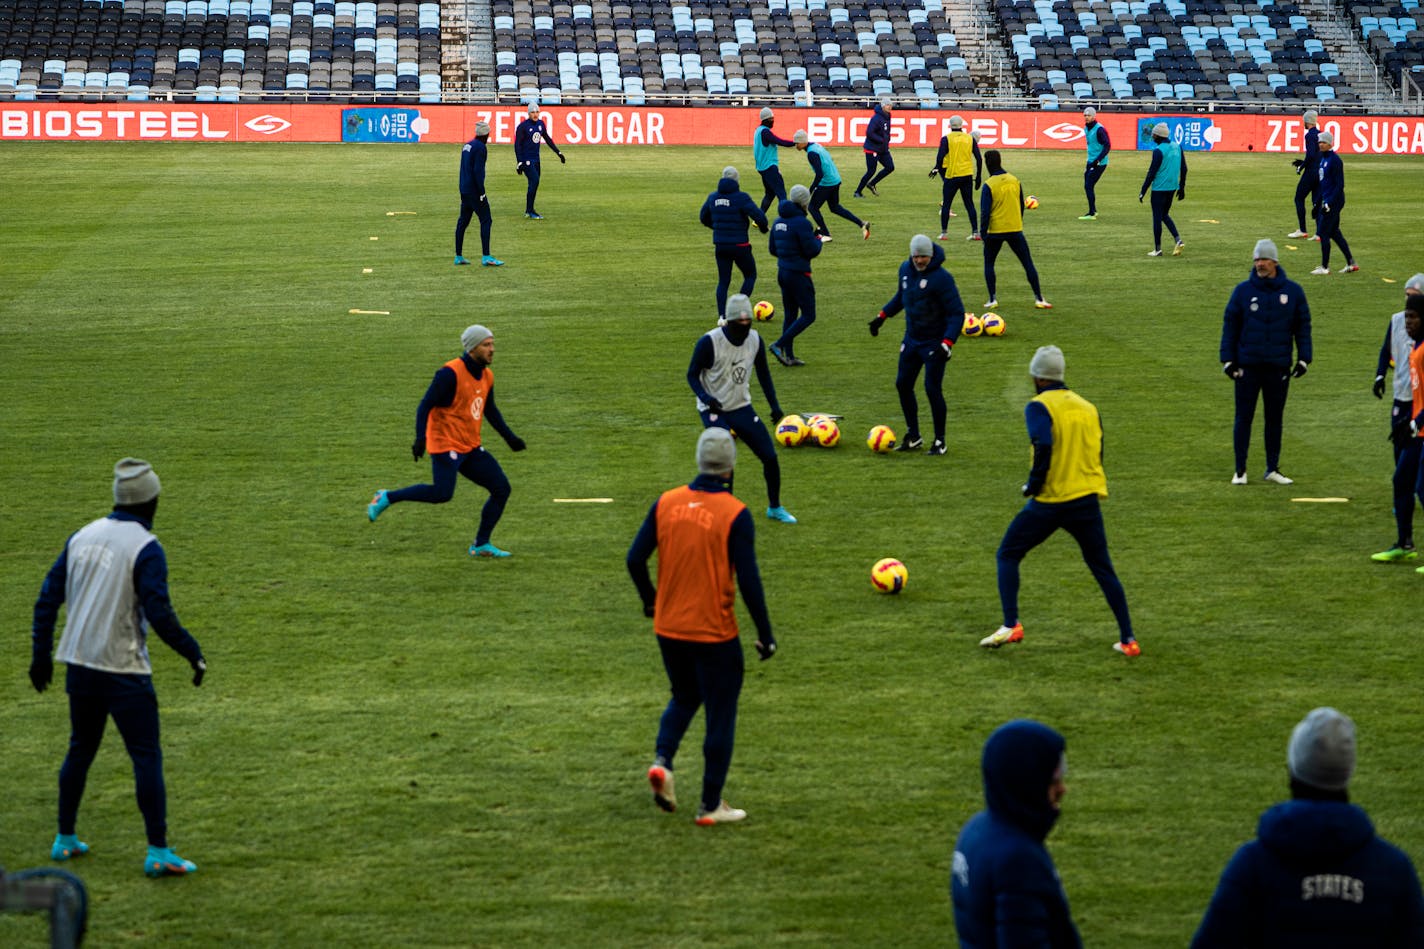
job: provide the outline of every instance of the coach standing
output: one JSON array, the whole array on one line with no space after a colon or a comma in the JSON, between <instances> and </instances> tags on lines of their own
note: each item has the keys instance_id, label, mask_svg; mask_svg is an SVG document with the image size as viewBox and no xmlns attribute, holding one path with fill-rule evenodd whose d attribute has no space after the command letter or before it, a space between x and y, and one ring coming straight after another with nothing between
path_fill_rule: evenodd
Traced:
<instances>
[{"instance_id":1,"label":"coach standing","mask_svg":"<svg viewBox=\"0 0 1424 949\"><path fill-rule=\"evenodd\" d=\"M863 199L863 191L869 190L872 195L878 195L875 185L882 181L896 169L890 151L892 101L888 95L880 99L868 123L863 146L866 162L866 171L852 196Z\"/></svg>"},{"instance_id":2,"label":"coach standing","mask_svg":"<svg viewBox=\"0 0 1424 949\"><path fill-rule=\"evenodd\" d=\"M651 508L627 554L626 565L654 627L672 695L662 714L649 779L657 806L668 812L676 810L673 763L682 739L699 707L704 708L706 729L702 793L696 824L707 826L743 820L747 815L721 798L733 751L738 701L743 680L744 662L733 605L738 588L757 631L756 650L763 661L777 652L755 554L753 521L748 510L729 490L737 451L731 434L723 428L707 428L698 438L696 454L699 475L689 484L664 492ZM659 560L657 587L651 581L647 562L656 550Z\"/></svg>"},{"instance_id":3,"label":"coach standing","mask_svg":"<svg viewBox=\"0 0 1424 949\"><path fill-rule=\"evenodd\" d=\"M709 195L700 211L700 223L712 230L718 278L715 294L718 317L724 316L733 264L743 276L739 293L750 295L755 285L757 270L749 239L749 226L754 224L763 235L769 231L767 218L748 194L740 190L738 169L728 165L723 171L715 192Z\"/></svg>"},{"instance_id":4,"label":"coach standing","mask_svg":"<svg viewBox=\"0 0 1424 949\"><path fill-rule=\"evenodd\" d=\"M492 256L490 252L492 217L485 189L489 124L482 120L475 125L475 137L463 146L460 166L459 183L461 209L455 232L455 265L467 265L471 263L463 255L464 236L472 216L479 217L483 266L502 266L504 262Z\"/></svg>"},{"instance_id":5,"label":"coach standing","mask_svg":"<svg viewBox=\"0 0 1424 949\"><path fill-rule=\"evenodd\" d=\"M1328 275L1332 242L1338 245L1348 264L1341 269L1341 273L1353 273L1359 270L1344 236L1340 229L1340 217L1346 202L1343 162L1334 147L1334 136L1329 132L1321 132L1317 140L1320 153L1320 158L1318 167L1320 212L1317 235L1321 246L1321 265L1312 271L1312 275Z\"/></svg>"},{"instance_id":6,"label":"coach standing","mask_svg":"<svg viewBox=\"0 0 1424 949\"><path fill-rule=\"evenodd\" d=\"M538 220L543 218L535 209L535 202L539 186L541 166L540 157L540 145L547 145L558 157L561 164L566 162L566 158L559 150L550 137L546 124L539 114L540 110L536 102L528 105L528 117L516 126L514 143L517 173L525 175L527 182L525 218Z\"/></svg>"},{"instance_id":7,"label":"coach standing","mask_svg":"<svg viewBox=\"0 0 1424 949\"><path fill-rule=\"evenodd\" d=\"M944 267L945 253L927 235L919 234L910 240L910 258L900 266L897 292L869 324L871 336L877 336L886 319L904 310L906 323L895 384L906 423L906 433L896 450L914 450L922 445L918 422L918 408L915 385L922 369L924 373L924 389L930 406L935 435L928 455L935 456L946 454L946 404L943 393L944 374L963 326L964 308L953 277Z\"/></svg>"},{"instance_id":8,"label":"coach standing","mask_svg":"<svg viewBox=\"0 0 1424 949\"><path fill-rule=\"evenodd\" d=\"M148 876L184 875L198 868L172 851L167 842L166 789L162 765L158 709L146 639L149 628L192 665L194 687L201 684L207 667L199 644L180 623L168 596L166 556L152 530L161 484L148 462L126 457L114 465L113 512L73 533L47 574L34 609L30 679L36 691L44 692L53 677L53 632L61 605L68 603L66 623L54 658L66 664L71 726L69 750L59 774L58 830L50 856L59 862L86 853L89 847L76 836L76 821L89 770L98 751L108 719L112 716L132 761L138 803L149 843L143 869Z\"/></svg>"},{"instance_id":9,"label":"coach standing","mask_svg":"<svg viewBox=\"0 0 1424 949\"><path fill-rule=\"evenodd\" d=\"M1279 262L1275 243L1264 238L1255 244L1252 274L1234 289L1224 312L1220 351L1223 372L1235 382L1235 417L1233 431L1235 471L1231 484L1247 484L1246 466L1252 425L1258 396L1264 405L1265 481L1283 485L1294 483L1279 471L1283 417L1291 377L1304 377L1313 356L1309 305L1301 285L1289 280Z\"/></svg>"}]
</instances>

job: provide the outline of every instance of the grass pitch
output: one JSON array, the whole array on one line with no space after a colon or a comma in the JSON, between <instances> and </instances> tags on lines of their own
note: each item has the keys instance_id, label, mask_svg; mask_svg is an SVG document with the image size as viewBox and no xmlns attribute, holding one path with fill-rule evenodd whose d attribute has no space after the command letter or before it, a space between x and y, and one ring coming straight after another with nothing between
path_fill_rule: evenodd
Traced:
<instances>
[{"instance_id":1,"label":"grass pitch","mask_svg":"<svg viewBox=\"0 0 1424 949\"><path fill-rule=\"evenodd\" d=\"M108 510L110 466L126 453L152 460L166 488L155 528L168 549L174 603L211 662L207 684L192 690L182 660L155 642L174 847L201 866L192 879L148 882L127 760L113 731L91 775L78 829L94 852L72 866L91 888L91 944L610 946L939 945L953 939L946 876L957 827L982 804L977 756L988 731L1011 716L1036 716L1067 734L1071 791L1050 845L1087 945L1182 946L1194 930L1226 859L1284 787L1288 731L1311 706L1334 704L1357 719L1361 754L1353 791L1386 836L1424 860L1424 821L1417 806L1422 577L1367 559L1393 539L1386 406L1368 395L1379 344L1408 276L1424 268L1413 230L1424 168L1417 158L1346 158L1349 201L1343 222L1362 272L1312 278L1319 246L1284 238L1295 227L1288 156L1192 154L1187 200L1175 208L1186 255L1150 260L1150 211L1135 201L1147 156L1119 150L1100 186L1100 220L1082 223L1080 154L1008 152L1004 162L1042 202L1026 226L1052 312L1037 313L1016 261L1001 255L998 293L1007 336L963 341L947 373L950 455L874 456L861 443L875 423L904 429L893 389L899 322L873 340L864 325L890 296L911 234L939 232L931 152L902 152L879 197L845 203L875 225L868 244L843 220L815 267L821 319L796 345L805 369L773 368L784 408L846 415L840 448L783 451L784 502L801 524L757 523L759 556L782 652L749 668L727 797L752 815L744 825L704 830L654 809L643 779L667 686L623 561L627 545L656 493L691 477L698 421L683 377L695 338L713 324L714 260L696 212L728 162L757 187L746 149L568 149L569 164L546 166L538 222L527 221L510 149L495 147L489 183L501 269L451 267L458 147L16 144L0 145L0 394L5 638L0 640L1 863L12 869L45 864L68 718L61 688L37 697L25 679L31 602L67 533ZM1029 464L1022 418L1030 353L1050 341L1066 350L1069 383L1101 408L1107 429L1107 530L1145 652L1132 662L1112 653L1113 620L1069 538L1054 538L1023 565L1024 644L990 653L975 644L999 623L993 555ZM367 524L369 494L428 478L409 458L413 411L429 379L473 321L495 330L499 406L530 449L517 456L490 439L515 491L493 541L516 555L499 564L466 558L484 493L463 483L448 506L401 505ZM1258 420L1247 487L1231 487L1231 389L1216 361L1221 311L1260 236L1272 236L1313 306L1316 362L1291 391L1282 464L1294 487L1265 486ZM961 211L945 246L968 309L983 309L981 258ZM897 598L873 593L867 571L885 555L909 565L909 588ZM693 803L701 773L699 719L678 762L682 798ZM42 945L40 919L0 916L0 945ZM736 491L758 514L766 504L758 465L743 458ZM757 236L758 297L779 303L773 263ZM785 154L788 182L810 178L799 156ZM853 184L860 153L836 153ZM564 497L612 497L608 504L553 504Z\"/></svg>"}]
</instances>

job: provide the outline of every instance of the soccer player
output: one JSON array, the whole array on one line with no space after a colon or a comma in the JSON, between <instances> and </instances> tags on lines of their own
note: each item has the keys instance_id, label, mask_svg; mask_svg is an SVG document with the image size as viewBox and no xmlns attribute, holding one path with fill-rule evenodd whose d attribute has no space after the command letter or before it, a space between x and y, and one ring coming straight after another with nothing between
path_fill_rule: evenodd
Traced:
<instances>
[{"instance_id":1,"label":"soccer player","mask_svg":"<svg viewBox=\"0 0 1424 949\"><path fill-rule=\"evenodd\" d=\"M1162 257L1161 234L1164 223L1175 242L1172 255L1180 257L1184 244L1169 212L1174 198L1184 201L1187 164L1180 146L1170 140L1170 135L1166 122L1157 122L1152 131L1154 146L1151 162L1139 194L1139 202L1142 203L1150 188L1153 219L1154 251L1147 253L1149 257Z\"/></svg>"},{"instance_id":2,"label":"soccer player","mask_svg":"<svg viewBox=\"0 0 1424 949\"><path fill-rule=\"evenodd\" d=\"M863 239L868 240L871 226L840 204L839 196L842 179L828 151L818 143L810 143L805 130L798 130L793 137L794 147L807 153L807 158L813 172L813 180L810 187L811 198L809 212L816 222L818 238L823 242L829 242L833 239L819 208L828 204L832 212L852 222L861 229Z\"/></svg>"},{"instance_id":3,"label":"soccer player","mask_svg":"<svg viewBox=\"0 0 1424 949\"><path fill-rule=\"evenodd\" d=\"M945 253L926 236L920 233L910 240L910 258L900 266L898 290L869 324L870 334L877 337L886 319L904 311L906 323L895 384L906 423L906 435L894 450L907 451L921 448L915 385L922 369L924 373L924 390L931 409L934 437L928 455L937 456L946 454L946 404L943 392L943 377L964 322L964 308L953 277L944 267Z\"/></svg>"},{"instance_id":4,"label":"soccer player","mask_svg":"<svg viewBox=\"0 0 1424 949\"><path fill-rule=\"evenodd\" d=\"M949 219L953 214L952 207L955 197L959 196L966 209L971 226L971 233L966 240L980 240L979 220L972 195L982 184L982 160L976 134L963 131L963 118L957 114L950 117L951 131L941 138L934 166L929 173L929 177L941 176L942 182L942 198L940 208L941 240L949 240L947 228Z\"/></svg>"},{"instance_id":5,"label":"soccer player","mask_svg":"<svg viewBox=\"0 0 1424 949\"><path fill-rule=\"evenodd\" d=\"M1393 400L1391 408L1391 440L1396 463L1403 446L1408 441L1408 421L1411 416L1412 386L1408 369L1408 358L1413 346L1404 326L1405 311L1401 310L1392 315L1386 329L1385 337L1378 356L1377 373L1372 388L1375 398L1383 399L1386 388L1386 373L1393 371ZM1411 297L1424 294L1424 273L1417 273L1406 282L1405 289L1406 304Z\"/></svg>"},{"instance_id":6,"label":"soccer player","mask_svg":"<svg viewBox=\"0 0 1424 949\"><path fill-rule=\"evenodd\" d=\"M1038 722L1020 718L997 728L984 744L981 762L986 809L974 815L960 831L953 852L950 885L955 925L961 947L1042 947L1046 949L1079 949L1082 944L1072 919L1064 889L1044 841L1059 817L1066 790L1066 741L1060 733Z\"/></svg>"},{"instance_id":7,"label":"soccer player","mask_svg":"<svg viewBox=\"0 0 1424 949\"><path fill-rule=\"evenodd\" d=\"M1126 596L1109 555L1099 499L1108 493L1103 464L1103 429L1097 407L1066 387L1064 354L1054 345L1038 348L1028 367L1038 394L1026 406L1025 417L1032 448L1032 469L1021 491L1029 500L1008 527L997 552L997 573L1004 625L980 641L981 647L994 648L1024 640L1024 629L1017 615L1021 559L1061 528L1078 542L1082 556L1100 587L1119 625L1119 639L1112 648L1128 657L1140 656L1140 646L1133 633Z\"/></svg>"},{"instance_id":8,"label":"soccer player","mask_svg":"<svg viewBox=\"0 0 1424 949\"><path fill-rule=\"evenodd\" d=\"M806 209L810 202L810 192L805 186L795 185L790 189L789 200L780 202L780 216L771 227L768 250L778 260L778 281L782 294L783 330L778 340L770 345L769 350L784 366L800 366L806 363L794 355L794 340L816 321L816 299L810 261L821 252L821 244L807 216Z\"/></svg>"},{"instance_id":9,"label":"soccer player","mask_svg":"<svg viewBox=\"0 0 1424 949\"><path fill-rule=\"evenodd\" d=\"M997 306L995 261L1002 247L1007 245L1022 264L1038 309L1051 309L1052 305L1044 298L1028 244L1023 232L1024 201L1021 184L1017 178L1003 169L999 151L991 149L985 153L984 160L990 176L982 185L980 213L983 223L984 273L989 299L983 306L987 310Z\"/></svg>"},{"instance_id":10,"label":"soccer player","mask_svg":"<svg viewBox=\"0 0 1424 949\"><path fill-rule=\"evenodd\" d=\"M1410 407L1404 411L1404 424L1393 431L1397 455L1393 483L1393 508L1397 529L1396 544L1388 550L1372 555L1373 560L1386 563L1410 561L1417 558L1412 537L1415 498L1424 505L1424 428L1424 296L1417 295L1408 297L1402 322L1408 341L1408 350L1404 363L1410 383ZM1400 366L1396 363L1396 380L1401 374Z\"/></svg>"},{"instance_id":11,"label":"soccer player","mask_svg":"<svg viewBox=\"0 0 1424 949\"><path fill-rule=\"evenodd\" d=\"M760 202L760 209L764 214L775 200L784 202L787 198L787 190L780 172L778 147L795 148L794 142L780 138L772 130L774 123L774 111L769 107L763 107L760 111L760 121L753 138L754 163L764 185L764 194Z\"/></svg>"},{"instance_id":12,"label":"soccer player","mask_svg":"<svg viewBox=\"0 0 1424 949\"><path fill-rule=\"evenodd\" d=\"M1220 354L1224 374L1235 383L1235 417L1233 429L1235 472L1231 484L1247 485L1246 468L1252 424L1258 397L1264 406L1265 481L1286 486L1294 482L1279 471L1284 409L1291 379L1304 377L1313 358L1309 304L1300 285L1288 279L1278 260L1278 252L1274 242L1264 238L1255 244L1252 271L1247 279L1235 287L1224 312Z\"/></svg>"},{"instance_id":13,"label":"soccer player","mask_svg":"<svg viewBox=\"0 0 1424 949\"><path fill-rule=\"evenodd\" d=\"M750 403L750 380L753 370L767 399L774 425L782 416L762 341L752 326L752 307L750 299L743 294L735 294L727 302L725 324L705 333L697 342L687 372L687 380L697 399L697 407L705 427L718 427L730 430L745 443L762 462L768 497L767 518L794 525L796 519L782 506L780 498L781 475L773 439Z\"/></svg>"},{"instance_id":14,"label":"soccer player","mask_svg":"<svg viewBox=\"0 0 1424 949\"><path fill-rule=\"evenodd\" d=\"M96 757L109 718L113 719L132 762L136 794L149 842L143 868L148 876L184 875L198 868L172 851L167 841L166 800L158 709L146 639L149 628L191 664L193 686L202 684L207 666L199 644L180 623L169 598L165 550L151 531L162 485L147 461L124 457L114 467L112 512L73 533L46 576L33 611L31 678L32 686L42 694L52 682L54 658L65 664L71 728L68 753L59 772L58 827L50 858L60 862L86 853L90 847L76 836L76 820L90 767ZM67 618L56 654L51 658L54 629L60 608L67 602Z\"/></svg>"},{"instance_id":15,"label":"soccer player","mask_svg":"<svg viewBox=\"0 0 1424 949\"><path fill-rule=\"evenodd\" d=\"M740 190L738 169L728 165L723 171L715 192L709 195L700 211L701 224L712 230L718 276L715 298L719 317L725 314L733 264L739 269L743 278L739 293L750 295L755 285L757 270L748 235L749 225L753 224L765 235L769 228L767 219L749 195Z\"/></svg>"},{"instance_id":16,"label":"soccer player","mask_svg":"<svg viewBox=\"0 0 1424 949\"><path fill-rule=\"evenodd\" d=\"M1334 148L1334 137L1329 131L1320 133L1317 140L1320 156L1318 167L1320 214L1317 224L1317 233L1321 247L1321 265L1310 272L1314 275L1328 275L1331 252L1331 243L1337 244L1347 260L1347 265L1341 269L1341 273L1353 273L1359 270L1344 236L1339 227L1341 213L1346 202L1343 162Z\"/></svg>"},{"instance_id":17,"label":"soccer player","mask_svg":"<svg viewBox=\"0 0 1424 949\"><path fill-rule=\"evenodd\" d=\"M756 651L764 662L777 652L756 560L753 521L745 505L730 493L737 447L727 429L705 428L696 443L697 477L689 484L666 491L654 503L628 551L625 563L643 604L644 616L651 617L672 695L662 715L648 778L657 806L670 813L676 810L673 760L699 706L705 713L704 769L697 825L710 826L744 820L747 812L729 805L721 796L732 757L744 663L733 606L737 589L757 630ZM659 560L656 589L649 574L648 561L656 550Z\"/></svg>"},{"instance_id":18,"label":"soccer player","mask_svg":"<svg viewBox=\"0 0 1424 949\"><path fill-rule=\"evenodd\" d=\"M1309 239L1311 235L1307 232L1305 200L1308 196L1311 200L1311 218L1317 218L1319 209L1319 176L1318 171L1320 154L1318 146L1320 131L1317 126L1318 114L1316 110L1308 110L1303 113L1302 120L1306 130L1304 137L1304 157L1291 162L1299 178L1294 195L1294 203L1298 220L1298 228L1286 236L1298 239Z\"/></svg>"},{"instance_id":19,"label":"soccer player","mask_svg":"<svg viewBox=\"0 0 1424 949\"><path fill-rule=\"evenodd\" d=\"M410 450L416 463L429 451L433 483L413 485L395 491L378 490L368 505L368 519L373 523L388 506L404 501L443 504L452 499L458 475L486 489L490 495L483 507L476 536L467 553L474 557L507 558L511 554L491 544L491 535L504 510L512 489L499 463L482 445L482 426L486 418L514 452L524 451L526 443L509 428L496 404L491 366L494 354L493 332L481 325L471 325L461 335L462 354L438 369L417 409L415 439Z\"/></svg>"},{"instance_id":20,"label":"soccer player","mask_svg":"<svg viewBox=\"0 0 1424 949\"><path fill-rule=\"evenodd\" d=\"M479 216L483 266L502 266L504 262L490 255L490 244L492 218L485 189L485 177L487 158L488 123L482 120L475 125L475 137L465 144L462 150L459 178L461 209L455 232L455 265L467 265L471 262L462 255L465 232L472 216Z\"/></svg>"},{"instance_id":21,"label":"soccer player","mask_svg":"<svg viewBox=\"0 0 1424 949\"><path fill-rule=\"evenodd\" d=\"M863 191L869 190L872 195L878 195L875 185L882 181L896 169L890 151L892 101L889 96L883 96L875 107L868 125L863 145L866 161L866 171L853 193L855 198L863 198Z\"/></svg>"},{"instance_id":22,"label":"soccer player","mask_svg":"<svg viewBox=\"0 0 1424 949\"><path fill-rule=\"evenodd\" d=\"M1083 110L1084 124L1084 138L1087 154L1087 162L1084 175L1084 188L1088 206L1086 214L1077 218L1081 220L1096 220L1097 216L1095 187L1107 169L1111 147L1110 140L1105 128L1096 119L1096 108L1089 106Z\"/></svg>"},{"instance_id":23,"label":"soccer player","mask_svg":"<svg viewBox=\"0 0 1424 949\"><path fill-rule=\"evenodd\" d=\"M525 217L531 219L540 220L543 216L536 211L535 204L541 175L540 145L547 145L558 157L561 164L566 163L566 157L552 141L545 122L540 116L539 105L531 102L528 107L528 117L516 126L514 144L517 173L526 176L527 185Z\"/></svg>"}]
</instances>

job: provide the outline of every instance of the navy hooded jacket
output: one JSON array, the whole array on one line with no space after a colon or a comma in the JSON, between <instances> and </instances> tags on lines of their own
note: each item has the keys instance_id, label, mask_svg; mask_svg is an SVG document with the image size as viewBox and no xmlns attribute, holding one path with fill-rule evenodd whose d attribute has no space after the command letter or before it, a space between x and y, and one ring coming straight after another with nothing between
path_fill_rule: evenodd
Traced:
<instances>
[{"instance_id":1,"label":"navy hooded jacket","mask_svg":"<svg viewBox=\"0 0 1424 949\"><path fill-rule=\"evenodd\" d=\"M1261 815L1257 839L1240 847L1227 866L1192 944L1195 949L1218 947L1260 947L1264 949L1339 949L1356 946L1383 949L1424 946L1424 911L1419 880L1411 861L1400 849L1377 837L1364 810L1346 802L1298 799L1276 805Z\"/></svg>"},{"instance_id":2,"label":"navy hooded jacket","mask_svg":"<svg viewBox=\"0 0 1424 949\"><path fill-rule=\"evenodd\" d=\"M1081 941L1070 915L1067 899L1044 841L1059 814L1048 801L1048 792L1066 746L1064 738L1051 728L1033 721L1015 720L997 729L985 743L982 761L987 808L970 819L959 834L954 855L950 883L956 929L962 949L987 949L991 947L1081 947Z\"/></svg>"},{"instance_id":3,"label":"navy hooded jacket","mask_svg":"<svg viewBox=\"0 0 1424 949\"><path fill-rule=\"evenodd\" d=\"M874 113L868 123L863 146L864 151L878 154L882 154L889 151L891 130L890 117L879 103L874 106Z\"/></svg>"},{"instance_id":4,"label":"navy hooded jacket","mask_svg":"<svg viewBox=\"0 0 1424 949\"><path fill-rule=\"evenodd\" d=\"M943 248L934 245L930 262L923 272L916 270L912 260L905 260L900 269L897 293L881 308L886 317L892 317L903 310L906 318L905 343L936 343L943 339L957 341L962 330L964 319L964 308L953 277L943 266L945 259Z\"/></svg>"},{"instance_id":5,"label":"navy hooded jacket","mask_svg":"<svg viewBox=\"0 0 1424 949\"><path fill-rule=\"evenodd\" d=\"M723 178L718 182L717 191L708 196L700 212L701 224L713 230L713 244L738 245L749 243L748 231L749 223L755 223L761 230L767 227L767 219L756 202L746 193L741 191L737 179Z\"/></svg>"},{"instance_id":6,"label":"navy hooded jacket","mask_svg":"<svg viewBox=\"0 0 1424 949\"><path fill-rule=\"evenodd\" d=\"M1313 361L1310 313L1304 292L1300 285L1287 279L1285 271L1280 265L1275 278L1261 278L1253 268L1249 277L1235 288L1225 309L1219 357L1222 363L1233 362L1239 365L1267 365L1285 369L1291 368L1297 360L1309 363Z\"/></svg>"},{"instance_id":7,"label":"navy hooded jacket","mask_svg":"<svg viewBox=\"0 0 1424 949\"><path fill-rule=\"evenodd\" d=\"M770 253L777 258L779 268L806 273L811 271L810 260L820 253L822 245L806 212L801 206L789 200L784 200L779 203L779 218L771 227L769 242Z\"/></svg>"}]
</instances>

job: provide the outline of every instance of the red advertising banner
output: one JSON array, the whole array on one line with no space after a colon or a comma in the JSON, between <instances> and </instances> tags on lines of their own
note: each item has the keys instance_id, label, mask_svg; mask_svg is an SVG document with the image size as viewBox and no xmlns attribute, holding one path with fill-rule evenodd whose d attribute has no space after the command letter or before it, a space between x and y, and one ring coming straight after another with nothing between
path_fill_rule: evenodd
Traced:
<instances>
[{"instance_id":1,"label":"red advertising banner","mask_svg":"<svg viewBox=\"0 0 1424 949\"><path fill-rule=\"evenodd\" d=\"M262 141L317 142L370 141L460 143L472 137L476 121L489 121L492 142L508 144L527 110L520 106L252 104L126 102L104 103L7 103L0 104L0 141ZM759 108L669 108L598 106L552 106L542 112L555 141L562 145L665 145L748 146L758 122ZM1303 151L1303 126L1298 116L1203 113L1098 113L1117 149L1136 147L1140 128L1165 119L1184 148L1197 151L1292 153ZM1070 111L961 111L967 130L979 133L981 148L1082 149L1082 117ZM1424 155L1424 117L1330 116L1321 117L1320 127L1336 135L1337 149L1344 154ZM813 140L834 148L860 146L870 114L867 110L778 108L776 131L785 138L804 127ZM899 110L892 117L892 147L934 149L948 128L951 111Z\"/></svg>"}]
</instances>

